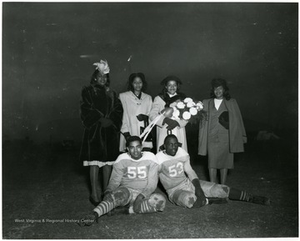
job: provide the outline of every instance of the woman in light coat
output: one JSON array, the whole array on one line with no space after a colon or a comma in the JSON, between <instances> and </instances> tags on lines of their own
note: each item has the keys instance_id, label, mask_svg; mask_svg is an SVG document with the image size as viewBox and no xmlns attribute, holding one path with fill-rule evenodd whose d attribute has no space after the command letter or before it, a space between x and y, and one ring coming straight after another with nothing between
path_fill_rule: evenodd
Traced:
<instances>
[{"instance_id":1,"label":"woman in light coat","mask_svg":"<svg viewBox=\"0 0 300 241\"><path fill-rule=\"evenodd\" d=\"M147 85L144 73L133 73L129 76L128 87L128 92L120 93L119 98L122 104L123 108L123 114L121 132L123 133L120 137L120 151L125 153L126 149L126 138L129 136L140 136L149 123L148 117L152 106L152 97L145 92ZM153 146L151 134L150 134L143 144L143 150L152 150Z\"/></svg>"},{"instance_id":2,"label":"woman in light coat","mask_svg":"<svg viewBox=\"0 0 300 241\"><path fill-rule=\"evenodd\" d=\"M166 107L170 107L171 104L177 101L183 101L186 96L182 93L178 92L179 90L179 85L183 83L181 81L177 76L168 76L160 83L164 86L162 91L159 95L154 98L153 106L149 116L151 121L152 121L159 115L163 112ZM171 118L163 116L160 119L156 124L157 140L156 139L157 145L157 153L163 144L165 137L169 134L174 134L182 145L182 148L187 151L187 144L185 127L188 121L180 119L175 120Z\"/></svg>"}]
</instances>

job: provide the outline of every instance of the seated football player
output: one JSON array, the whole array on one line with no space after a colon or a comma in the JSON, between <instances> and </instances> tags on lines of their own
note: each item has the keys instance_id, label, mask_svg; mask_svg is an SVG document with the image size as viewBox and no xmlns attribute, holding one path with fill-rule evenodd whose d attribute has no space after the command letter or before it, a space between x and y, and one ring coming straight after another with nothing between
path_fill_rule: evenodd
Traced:
<instances>
[{"instance_id":1,"label":"seated football player","mask_svg":"<svg viewBox=\"0 0 300 241\"><path fill-rule=\"evenodd\" d=\"M113 170L111 176L103 201L94 209L92 213L87 215L79 221L79 226L89 226L96 222L98 218L114 209L116 207L129 205L128 213L152 213L164 210L166 201L165 197L162 195L154 192L157 186L158 180L158 165L156 157L153 153L146 151L142 152L142 140L137 136L130 136L127 140L127 148L128 152L120 154L113 165Z\"/></svg>"},{"instance_id":2,"label":"seated football player","mask_svg":"<svg viewBox=\"0 0 300 241\"><path fill-rule=\"evenodd\" d=\"M173 203L177 205L189 208L196 207L201 207L208 204L217 203L226 203L228 199L248 202L265 205L270 205L270 199L260 196L256 196L244 191L229 187L230 186L200 180L190 164L190 156L185 150L181 148L176 136L171 134L166 137L164 141L164 149L156 154L159 165L159 178L168 195L169 200Z\"/></svg>"}]
</instances>

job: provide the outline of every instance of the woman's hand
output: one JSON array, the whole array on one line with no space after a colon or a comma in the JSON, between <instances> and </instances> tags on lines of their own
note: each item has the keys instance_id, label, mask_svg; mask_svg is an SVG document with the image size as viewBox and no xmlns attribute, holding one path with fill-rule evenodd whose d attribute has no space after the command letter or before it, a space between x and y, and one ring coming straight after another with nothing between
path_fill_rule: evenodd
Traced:
<instances>
[{"instance_id":1,"label":"woman's hand","mask_svg":"<svg viewBox=\"0 0 300 241\"><path fill-rule=\"evenodd\" d=\"M140 114L136 116L139 121L147 121L148 120L148 116L144 114Z\"/></svg>"},{"instance_id":2,"label":"woman's hand","mask_svg":"<svg viewBox=\"0 0 300 241\"><path fill-rule=\"evenodd\" d=\"M167 117L163 120L163 124L162 122L163 126L166 122L167 126L168 131L169 130L173 130L175 127L179 126L178 127L180 126L178 122L174 120Z\"/></svg>"}]
</instances>

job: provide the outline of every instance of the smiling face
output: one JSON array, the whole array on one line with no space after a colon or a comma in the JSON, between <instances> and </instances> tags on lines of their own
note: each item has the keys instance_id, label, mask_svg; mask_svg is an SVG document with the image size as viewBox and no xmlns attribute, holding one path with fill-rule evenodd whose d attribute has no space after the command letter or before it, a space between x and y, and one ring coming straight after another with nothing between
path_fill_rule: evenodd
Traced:
<instances>
[{"instance_id":1,"label":"smiling face","mask_svg":"<svg viewBox=\"0 0 300 241\"><path fill-rule=\"evenodd\" d=\"M143 86L143 82L140 77L135 77L132 83L133 88L134 92L139 92L137 93L141 92Z\"/></svg>"},{"instance_id":2,"label":"smiling face","mask_svg":"<svg viewBox=\"0 0 300 241\"><path fill-rule=\"evenodd\" d=\"M176 137L170 137L168 138L167 138L164 144L165 150L166 153L171 156L175 156L178 150L179 145L178 141Z\"/></svg>"},{"instance_id":3,"label":"smiling face","mask_svg":"<svg viewBox=\"0 0 300 241\"><path fill-rule=\"evenodd\" d=\"M98 73L96 81L99 85L104 86L107 82L107 76L106 75L102 75L99 73Z\"/></svg>"},{"instance_id":4,"label":"smiling face","mask_svg":"<svg viewBox=\"0 0 300 241\"><path fill-rule=\"evenodd\" d=\"M131 157L136 160L140 159L142 156L142 145L140 141L136 140L130 142L127 148L128 148L128 152Z\"/></svg>"},{"instance_id":5,"label":"smiling face","mask_svg":"<svg viewBox=\"0 0 300 241\"><path fill-rule=\"evenodd\" d=\"M223 96L225 91L223 87L224 86L219 86L215 88L214 87L214 92L216 99L223 99Z\"/></svg>"},{"instance_id":6,"label":"smiling face","mask_svg":"<svg viewBox=\"0 0 300 241\"><path fill-rule=\"evenodd\" d=\"M165 88L166 88L168 93L172 95L174 95L177 91L178 86L176 81L172 80L169 80L166 85Z\"/></svg>"}]
</instances>

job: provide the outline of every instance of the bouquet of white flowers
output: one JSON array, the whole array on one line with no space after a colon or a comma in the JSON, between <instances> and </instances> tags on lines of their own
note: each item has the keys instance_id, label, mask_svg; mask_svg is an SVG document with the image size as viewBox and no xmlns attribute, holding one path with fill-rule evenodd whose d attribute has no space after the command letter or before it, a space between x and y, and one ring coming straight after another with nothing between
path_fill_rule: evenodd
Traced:
<instances>
[{"instance_id":1,"label":"bouquet of white flowers","mask_svg":"<svg viewBox=\"0 0 300 241\"><path fill-rule=\"evenodd\" d=\"M183 100L184 101L179 100L171 104L170 107L173 110L169 109L165 112L168 116L169 117L176 120L177 119L182 119L188 121L194 116L196 116L199 112L203 110L203 103L200 101L195 101L191 98L188 97Z\"/></svg>"},{"instance_id":2,"label":"bouquet of white flowers","mask_svg":"<svg viewBox=\"0 0 300 241\"><path fill-rule=\"evenodd\" d=\"M202 114L203 107L203 103L200 101L195 101L191 98L185 98L183 101L179 100L171 104L170 107L167 107L161 111L157 117L146 127L144 131L140 136L144 142L150 132L162 116L171 118L175 120L182 119L187 121L191 121L194 116L196 120L197 118L195 117L199 114ZM201 119L201 115L200 118L197 119Z\"/></svg>"}]
</instances>

